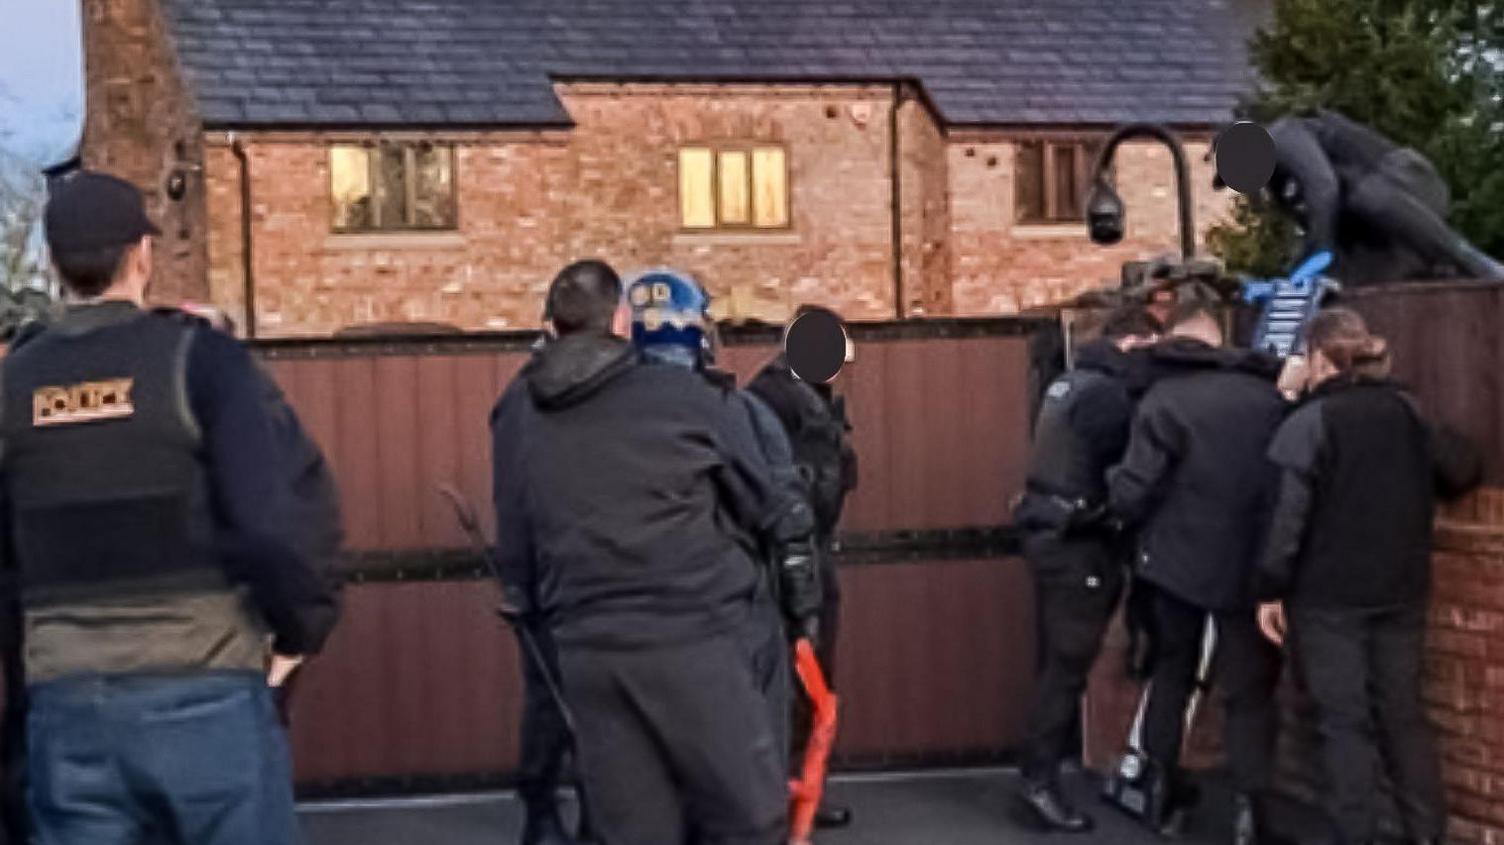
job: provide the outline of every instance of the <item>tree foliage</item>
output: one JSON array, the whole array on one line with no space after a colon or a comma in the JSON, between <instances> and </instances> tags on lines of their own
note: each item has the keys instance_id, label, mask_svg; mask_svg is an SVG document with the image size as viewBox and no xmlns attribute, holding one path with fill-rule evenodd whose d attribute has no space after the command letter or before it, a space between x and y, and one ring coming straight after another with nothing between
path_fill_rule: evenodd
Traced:
<instances>
[{"instance_id":1,"label":"tree foliage","mask_svg":"<svg viewBox=\"0 0 1504 845\"><path fill-rule=\"evenodd\" d=\"M1318 107L1337 110L1428 156L1450 185L1452 194L1451 224L1490 254L1504 254L1504 64L1504 0L1275 0L1272 21L1252 38L1251 57L1262 81L1259 90L1241 109L1244 116L1263 122ZM1233 219L1212 231L1209 242L1231 271L1264 274L1288 269L1291 228L1270 209L1255 208L1246 198L1239 198Z\"/></svg>"},{"instance_id":2,"label":"tree foliage","mask_svg":"<svg viewBox=\"0 0 1504 845\"><path fill-rule=\"evenodd\" d=\"M41 173L0 149L0 340L7 338L17 325L27 319L42 316L49 305L55 284L41 233L41 222L46 199L45 183Z\"/></svg>"}]
</instances>

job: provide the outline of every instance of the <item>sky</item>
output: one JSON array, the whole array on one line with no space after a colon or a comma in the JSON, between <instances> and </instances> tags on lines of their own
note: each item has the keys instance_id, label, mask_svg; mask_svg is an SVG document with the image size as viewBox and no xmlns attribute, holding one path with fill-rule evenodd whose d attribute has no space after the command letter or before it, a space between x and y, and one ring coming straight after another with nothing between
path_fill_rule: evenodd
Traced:
<instances>
[{"instance_id":1,"label":"sky","mask_svg":"<svg viewBox=\"0 0 1504 845\"><path fill-rule=\"evenodd\" d=\"M84 109L80 9L79 0L0 0L0 103L0 149L41 169L67 160L74 155L81 134Z\"/></svg>"}]
</instances>

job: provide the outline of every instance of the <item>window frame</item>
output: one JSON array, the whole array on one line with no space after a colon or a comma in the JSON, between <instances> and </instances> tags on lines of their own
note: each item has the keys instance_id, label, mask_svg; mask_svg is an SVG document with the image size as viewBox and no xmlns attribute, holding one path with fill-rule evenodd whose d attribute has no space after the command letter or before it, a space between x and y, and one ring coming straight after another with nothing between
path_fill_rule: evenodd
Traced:
<instances>
[{"instance_id":1,"label":"window frame","mask_svg":"<svg viewBox=\"0 0 1504 845\"><path fill-rule=\"evenodd\" d=\"M745 234L787 234L794 229L794 205L791 187L791 169L788 145L780 142L742 141L707 141L678 143L674 155L675 177L675 213L678 218L678 232L684 235ZM711 169L710 173L711 203L715 224L707 227L692 227L684 224L684 184L682 172L682 153L687 150L709 150L711 154ZM782 153L784 222L776 226L757 226L756 177L756 152L774 148ZM723 153L742 153L747 161L745 186L748 203L748 223L724 223L721 219L721 157Z\"/></svg>"},{"instance_id":2,"label":"window frame","mask_svg":"<svg viewBox=\"0 0 1504 845\"><path fill-rule=\"evenodd\" d=\"M338 224L338 203L333 194L333 177L332 168L326 181L330 200L330 233L339 236L432 234L461 231L460 209L458 199L457 146L454 142L419 139L379 140L333 141L326 145L326 161L332 161L332 150L341 147L358 147L366 152L367 173L373 209L380 179L380 159L379 150L383 147L397 147L403 151L403 175L402 182L404 217L409 219L414 218L418 195L416 157L419 149L426 146L443 152L448 158L449 186L447 198L449 224L435 226L410 224L404 221L402 225L371 225L363 227L343 227Z\"/></svg>"},{"instance_id":3,"label":"window frame","mask_svg":"<svg viewBox=\"0 0 1504 845\"><path fill-rule=\"evenodd\" d=\"M1014 164L1012 192L1013 225L1021 227L1055 227L1086 223L1086 201L1093 183L1093 168L1108 137L1106 133L1084 133L1056 133L1019 135L1008 139L1013 145ZM1079 216L1066 217L1060 214L1060 200L1055 170L1058 149L1068 147L1080 150L1081 159L1076 168L1076 176L1081 190ZM1028 144L1040 144L1040 179L1039 191L1041 215L1026 218L1019 201L1019 186L1020 174L1018 165L1023 147ZM1107 175L1110 184L1115 185L1115 168L1109 168Z\"/></svg>"}]
</instances>

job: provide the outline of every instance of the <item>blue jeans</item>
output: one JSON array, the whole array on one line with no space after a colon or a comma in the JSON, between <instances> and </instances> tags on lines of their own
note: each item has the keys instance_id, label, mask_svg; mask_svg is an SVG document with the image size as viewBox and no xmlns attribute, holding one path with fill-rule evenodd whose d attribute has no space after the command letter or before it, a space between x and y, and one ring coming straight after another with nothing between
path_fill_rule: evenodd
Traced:
<instances>
[{"instance_id":1,"label":"blue jeans","mask_svg":"<svg viewBox=\"0 0 1504 845\"><path fill-rule=\"evenodd\" d=\"M136 845L145 841L200 845L291 845L300 842L294 808L287 741L263 676L253 673L226 672L178 676L88 677L36 685L30 690L29 737L29 799L38 845Z\"/></svg>"}]
</instances>

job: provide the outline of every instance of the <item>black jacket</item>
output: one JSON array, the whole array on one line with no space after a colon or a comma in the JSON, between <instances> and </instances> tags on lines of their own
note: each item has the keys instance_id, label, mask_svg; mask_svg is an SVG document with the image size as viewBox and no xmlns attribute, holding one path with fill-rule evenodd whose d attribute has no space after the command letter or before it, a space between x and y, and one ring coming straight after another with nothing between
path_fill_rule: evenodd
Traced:
<instances>
[{"instance_id":1,"label":"black jacket","mask_svg":"<svg viewBox=\"0 0 1504 845\"><path fill-rule=\"evenodd\" d=\"M1128 442L1134 407L1131 358L1104 339L1083 346L1078 352L1076 368L1054 380L1046 391L1036 422L1025 496L1014 515L1017 526L1029 531L1062 532L1100 515L1107 498L1107 471L1121 461Z\"/></svg>"},{"instance_id":2,"label":"black jacket","mask_svg":"<svg viewBox=\"0 0 1504 845\"><path fill-rule=\"evenodd\" d=\"M1477 483L1481 467L1476 453L1465 440L1428 423L1408 396L1392 382L1341 377L1322 386L1281 426L1268 454L1281 471L1280 494L1257 584L1261 599L1285 598L1298 607L1376 609L1424 604L1430 591L1430 558L1436 493L1454 497Z\"/></svg>"},{"instance_id":3,"label":"black jacket","mask_svg":"<svg viewBox=\"0 0 1504 845\"><path fill-rule=\"evenodd\" d=\"M1277 198L1297 197L1297 215L1306 233L1305 256L1320 250L1336 250L1343 193L1378 168L1385 156L1397 149L1397 145L1370 128L1331 111L1320 111L1312 115L1286 117L1274 122L1268 130L1275 142L1276 170L1270 184Z\"/></svg>"},{"instance_id":4,"label":"black jacket","mask_svg":"<svg viewBox=\"0 0 1504 845\"><path fill-rule=\"evenodd\" d=\"M263 381L264 404L281 448L282 464L290 490L293 515L289 527L293 541L308 563L323 580L328 591L326 600L310 611L328 617L324 627L332 627L339 614L339 601L345 579L341 558L345 540L341 498L332 470L319 446L308 433L281 389L268 372L260 371Z\"/></svg>"},{"instance_id":5,"label":"black jacket","mask_svg":"<svg viewBox=\"0 0 1504 845\"><path fill-rule=\"evenodd\" d=\"M803 626L823 606L823 588L818 576L818 554L813 511L810 506L808 479L798 470L787 435L775 413L753 393L736 391L735 398L743 407L767 465L775 499L779 504L769 530L762 533L763 559L769 569L769 584L786 619L792 626Z\"/></svg>"},{"instance_id":6,"label":"black jacket","mask_svg":"<svg viewBox=\"0 0 1504 845\"><path fill-rule=\"evenodd\" d=\"M794 374L783 356L779 356L762 369L746 388L765 403L777 416L784 427L793 450L796 465L808 480L811 502L820 534L830 536L837 526L847 497L857 484L857 456L850 440L851 425L847 416L845 398L835 394L830 385L809 384Z\"/></svg>"},{"instance_id":7,"label":"black jacket","mask_svg":"<svg viewBox=\"0 0 1504 845\"><path fill-rule=\"evenodd\" d=\"M1123 521L1140 529L1140 575L1178 598L1207 609L1233 609L1252 602L1250 581L1272 499L1273 471L1264 454L1286 408L1274 384L1279 364L1263 356L1216 349L1193 340L1173 339L1156 346L1149 355L1157 377L1137 409L1125 461L1109 474L1110 507Z\"/></svg>"},{"instance_id":8,"label":"black jacket","mask_svg":"<svg viewBox=\"0 0 1504 845\"><path fill-rule=\"evenodd\" d=\"M549 625L560 643L622 648L680 642L709 635L744 621L759 586L759 538L779 516L779 504L747 413L734 391L714 385L697 372L672 365L643 363L629 344L613 338L573 335L542 347L500 398L492 417L499 564L515 601Z\"/></svg>"}]
</instances>

